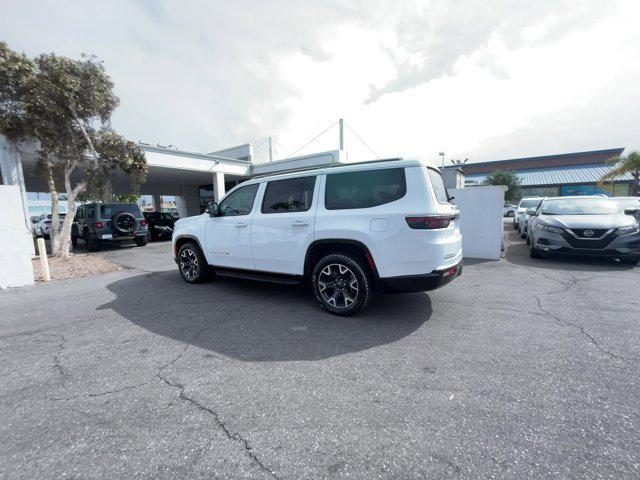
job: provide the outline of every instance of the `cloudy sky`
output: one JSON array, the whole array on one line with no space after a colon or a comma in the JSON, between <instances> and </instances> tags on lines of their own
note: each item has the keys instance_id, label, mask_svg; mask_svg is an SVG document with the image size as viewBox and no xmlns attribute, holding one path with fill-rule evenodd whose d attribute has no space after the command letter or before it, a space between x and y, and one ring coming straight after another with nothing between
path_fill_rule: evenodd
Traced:
<instances>
[{"instance_id":1,"label":"cloudy sky","mask_svg":"<svg viewBox=\"0 0 640 480\"><path fill-rule=\"evenodd\" d=\"M257 156L266 158L265 137L275 137L278 157L287 157L342 116L378 157L400 156L438 162L438 152L445 151L448 158L467 158L478 161L616 147L640 148L640 2L636 0L435 0L356 0L112 1L106 2L2 0L0 39L31 56L46 51L75 57L86 51L103 59L122 103L112 121L116 128L131 139L205 152L251 141L257 146ZM350 130L346 132L347 149L353 158L364 159L374 156ZM299 153L337 148L336 126Z\"/></svg>"}]
</instances>

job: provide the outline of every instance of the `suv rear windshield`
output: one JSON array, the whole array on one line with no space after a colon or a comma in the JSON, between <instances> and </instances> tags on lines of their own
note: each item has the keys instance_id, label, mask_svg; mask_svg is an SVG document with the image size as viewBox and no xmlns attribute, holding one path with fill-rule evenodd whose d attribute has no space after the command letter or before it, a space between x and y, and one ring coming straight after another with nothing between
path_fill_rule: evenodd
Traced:
<instances>
[{"instance_id":1,"label":"suv rear windshield","mask_svg":"<svg viewBox=\"0 0 640 480\"><path fill-rule=\"evenodd\" d=\"M402 198L406 193L406 182L404 168L393 168L330 174L326 175L325 208L329 210L367 208L389 203Z\"/></svg>"},{"instance_id":2,"label":"suv rear windshield","mask_svg":"<svg viewBox=\"0 0 640 480\"><path fill-rule=\"evenodd\" d=\"M446 188L443 181L441 174L433 169L427 168L428 175L437 200L440 203L449 203L449 196Z\"/></svg>"},{"instance_id":3,"label":"suv rear windshield","mask_svg":"<svg viewBox=\"0 0 640 480\"><path fill-rule=\"evenodd\" d=\"M140 217L140 210L137 204L102 204L100 207L100 218L109 218L113 216L118 213L124 212L132 214L135 217Z\"/></svg>"}]
</instances>

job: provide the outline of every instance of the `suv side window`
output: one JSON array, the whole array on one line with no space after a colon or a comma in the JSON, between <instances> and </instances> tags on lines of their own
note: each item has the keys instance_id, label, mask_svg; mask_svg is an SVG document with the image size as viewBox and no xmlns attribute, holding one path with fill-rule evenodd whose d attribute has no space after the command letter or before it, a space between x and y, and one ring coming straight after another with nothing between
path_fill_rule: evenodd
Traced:
<instances>
[{"instance_id":1,"label":"suv side window","mask_svg":"<svg viewBox=\"0 0 640 480\"><path fill-rule=\"evenodd\" d=\"M84 206L79 206L76 212L75 219L76 222L81 221L84 219Z\"/></svg>"},{"instance_id":2,"label":"suv side window","mask_svg":"<svg viewBox=\"0 0 640 480\"><path fill-rule=\"evenodd\" d=\"M261 210L262 213L275 213L298 212L308 211L311 207L313 194L316 181L316 176L312 176L272 181L267 183Z\"/></svg>"},{"instance_id":3,"label":"suv side window","mask_svg":"<svg viewBox=\"0 0 640 480\"><path fill-rule=\"evenodd\" d=\"M392 202L401 198L406 194L406 181L404 168L392 168L331 174L327 174L326 179L325 202L325 208L329 210L367 208Z\"/></svg>"},{"instance_id":4,"label":"suv side window","mask_svg":"<svg viewBox=\"0 0 640 480\"><path fill-rule=\"evenodd\" d=\"M96 218L96 209L95 205L88 205L87 208L87 217L92 219Z\"/></svg>"},{"instance_id":5,"label":"suv side window","mask_svg":"<svg viewBox=\"0 0 640 480\"><path fill-rule=\"evenodd\" d=\"M251 212L259 184L253 184L241 188L233 192L222 201L219 206L219 216L238 216L247 215Z\"/></svg>"},{"instance_id":6,"label":"suv side window","mask_svg":"<svg viewBox=\"0 0 640 480\"><path fill-rule=\"evenodd\" d=\"M449 203L449 196L446 188L443 181L441 174L432 169L427 168L428 175L437 200L440 203Z\"/></svg>"}]
</instances>

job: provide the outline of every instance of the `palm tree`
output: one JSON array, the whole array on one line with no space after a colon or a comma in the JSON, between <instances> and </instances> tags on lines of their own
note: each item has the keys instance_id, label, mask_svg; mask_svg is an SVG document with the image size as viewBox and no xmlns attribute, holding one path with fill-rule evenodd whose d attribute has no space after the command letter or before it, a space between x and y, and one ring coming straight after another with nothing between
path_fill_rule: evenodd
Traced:
<instances>
[{"instance_id":1,"label":"palm tree","mask_svg":"<svg viewBox=\"0 0 640 480\"><path fill-rule=\"evenodd\" d=\"M626 174L631 174L632 178L630 185L630 196L636 196L640 194L640 152L634 151L623 157L613 157L607 160L606 164L614 166L609 172L602 176L601 181L613 180Z\"/></svg>"}]
</instances>

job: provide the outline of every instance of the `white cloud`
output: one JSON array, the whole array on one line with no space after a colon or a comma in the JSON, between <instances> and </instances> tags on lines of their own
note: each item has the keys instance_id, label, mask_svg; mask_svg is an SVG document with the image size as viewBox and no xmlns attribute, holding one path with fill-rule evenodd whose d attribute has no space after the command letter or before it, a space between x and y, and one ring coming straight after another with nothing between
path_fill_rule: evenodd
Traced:
<instances>
[{"instance_id":1,"label":"white cloud","mask_svg":"<svg viewBox=\"0 0 640 480\"><path fill-rule=\"evenodd\" d=\"M481 160L615 146L640 147L637 137L640 32L634 24L640 10L637 0L598 2L594 0L528 1L331 1L305 2L281 0L276 1L192 2L15 2L4 6L0 24L1 39L31 55L46 51L72 56L85 52L101 56L114 80L122 103L114 118L114 126L129 137L203 152L274 135L282 152L290 153L342 115L380 156L418 157L437 161L437 151L445 150L448 156ZM356 159L373 156L348 130L346 147ZM332 130L304 152L336 147L338 133Z\"/></svg>"}]
</instances>

